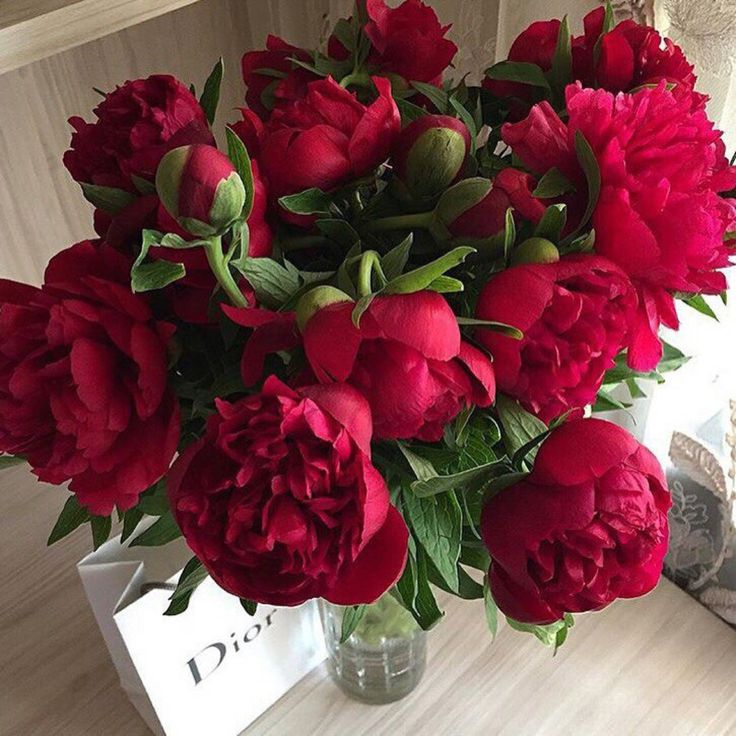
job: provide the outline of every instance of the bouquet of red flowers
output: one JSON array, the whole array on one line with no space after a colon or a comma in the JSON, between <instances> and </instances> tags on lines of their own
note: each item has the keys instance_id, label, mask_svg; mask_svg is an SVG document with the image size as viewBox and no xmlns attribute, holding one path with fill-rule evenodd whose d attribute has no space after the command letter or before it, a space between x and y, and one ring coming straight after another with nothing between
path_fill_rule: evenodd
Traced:
<instances>
[{"instance_id":1,"label":"bouquet of red flowers","mask_svg":"<svg viewBox=\"0 0 736 736\"><path fill-rule=\"evenodd\" d=\"M366 0L334 27L325 52L300 49L274 37L242 59L246 106L218 150L212 132L223 69L217 63L198 100L193 89L164 74L129 82L103 97L91 123L78 118L64 163L94 208L95 239L73 245L50 260L41 287L0 282L0 448L3 464L25 460L39 479L71 490L49 542L89 522L96 547L109 537L115 512L131 545L162 545L182 535L194 554L173 594L169 613L180 612L207 574L252 612L258 603L292 606L314 598L356 608L350 622L388 590L424 629L440 620L434 586L466 599L482 599L492 629L498 607L514 624L553 643L563 641L573 614L646 593L657 584L668 541L669 494L657 459L626 431L589 413L624 406L610 391L623 382L636 399L641 378L658 379L686 358L658 337L660 325L677 328L676 302L709 313L703 294L725 296L725 277L736 229L736 176L682 51L650 27L613 22L610 7L588 14L583 35L573 36L566 20L534 23L515 40L507 59L488 68L480 86L445 79L456 49L431 8L416 0L390 8L381 0Z\"/></svg>"}]
</instances>

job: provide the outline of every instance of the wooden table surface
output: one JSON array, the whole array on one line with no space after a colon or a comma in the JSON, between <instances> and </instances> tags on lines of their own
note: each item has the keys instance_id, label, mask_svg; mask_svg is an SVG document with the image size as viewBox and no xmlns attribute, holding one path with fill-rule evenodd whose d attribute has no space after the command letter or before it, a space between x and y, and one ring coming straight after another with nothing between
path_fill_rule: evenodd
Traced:
<instances>
[{"instance_id":1,"label":"wooden table surface","mask_svg":"<svg viewBox=\"0 0 736 736\"><path fill-rule=\"evenodd\" d=\"M488 735L554 734L619 735L736 734L736 633L668 581L663 581L655 592L644 599L618 603L602 613L579 617L570 637L556 657L532 638L503 627L491 644L479 604L451 600L445 620L430 635L430 660L425 678L416 692L400 703L382 707L362 705L346 698L328 679L323 666L313 672L246 731L246 736L359 736L363 734ZM117 676L87 604L74 564L88 549L89 541L84 529L48 550L44 543L65 496L59 490L36 482L23 466L0 472L0 735L5 736L146 736L148 730L117 684Z\"/></svg>"}]
</instances>

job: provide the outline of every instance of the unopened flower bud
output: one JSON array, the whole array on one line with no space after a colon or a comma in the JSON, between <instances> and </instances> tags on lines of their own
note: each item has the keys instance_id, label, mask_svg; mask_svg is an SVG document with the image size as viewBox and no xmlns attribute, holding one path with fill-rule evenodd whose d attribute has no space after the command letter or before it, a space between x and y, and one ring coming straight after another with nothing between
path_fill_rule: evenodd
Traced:
<instances>
[{"instance_id":1,"label":"unopened flower bud","mask_svg":"<svg viewBox=\"0 0 736 736\"><path fill-rule=\"evenodd\" d=\"M211 145L196 144L173 149L162 158L156 173L156 191L165 208L185 230L198 237L210 237L224 233L242 213L246 196L243 182L229 158Z\"/></svg>"},{"instance_id":2,"label":"unopened flower bud","mask_svg":"<svg viewBox=\"0 0 736 736\"><path fill-rule=\"evenodd\" d=\"M515 250L512 255L511 260L511 265L534 264L541 264L554 263L560 260L560 255L558 249L550 240L540 237L531 237L522 242Z\"/></svg>"},{"instance_id":3,"label":"unopened flower bud","mask_svg":"<svg viewBox=\"0 0 736 736\"><path fill-rule=\"evenodd\" d=\"M296 309L296 319L299 330L303 333L309 319L319 310L328 306L336 303L353 301L349 295L342 291L334 287L327 285L322 285L314 288L305 293L298 301Z\"/></svg>"},{"instance_id":4,"label":"unopened flower bud","mask_svg":"<svg viewBox=\"0 0 736 736\"><path fill-rule=\"evenodd\" d=\"M458 178L463 168L470 149L470 134L465 124L456 118L442 115L424 115L411 122L401 133L394 148L393 162L396 175L413 195L418 198L427 198L439 195Z\"/></svg>"},{"instance_id":5,"label":"unopened flower bud","mask_svg":"<svg viewBox=\"0 0 736 736\"><path fill-rule=\"evenodd\" d=\"M493 187L493 182L484 178L476 177L461 181L446 190L440 198L435 211L436 218L446 229L450 237L473 239L484 239L492 237L504 229L506 211L510 205L509 197L501 190Z\"/></svg>"}]
</instances>

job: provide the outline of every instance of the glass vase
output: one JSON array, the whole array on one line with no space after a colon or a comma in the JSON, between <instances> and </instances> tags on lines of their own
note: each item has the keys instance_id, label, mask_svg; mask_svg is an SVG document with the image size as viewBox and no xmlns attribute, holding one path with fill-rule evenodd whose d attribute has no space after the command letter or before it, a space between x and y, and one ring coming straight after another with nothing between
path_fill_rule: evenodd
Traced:
<instances>
[{"instance_id":1,"label":"glass vase","mask_svg":"<svg viewBox=\"0 0 736 736\"><path fill-rule=\"evenodd\" d=\"M320 600L320 609L328 655L327 664L331 677L346 694L360 701L372 704L389 703L405 697L417 686L423 675L426 664L426 632L422 631L411 616L388 592L376 602L368 606L358 625L346 641L341 643L343 614L347 609Z\"/></svg>"}]
</instances>

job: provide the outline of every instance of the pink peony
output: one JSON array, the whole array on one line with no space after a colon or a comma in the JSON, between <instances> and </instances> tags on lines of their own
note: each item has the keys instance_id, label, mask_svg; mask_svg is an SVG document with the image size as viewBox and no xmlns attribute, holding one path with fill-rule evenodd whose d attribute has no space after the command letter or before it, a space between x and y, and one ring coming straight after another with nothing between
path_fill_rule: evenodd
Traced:
<instances>
[{"instance_id":1,"label":"pink peony","mask_svg":"<svg viewBox=\"0 0 736 736\"><path fill-rule=\"evenodd\" d=\"M724 235L736 225L736 202L718 196L736 183L736 169L727 165L720 133L686 94L673 94L663 81L657 88L646 88L634 94L617 94L570 85L566 92L569 120L565 125L547 102L536 105L522 122L503 126L503 139L527 167L540 175L555 166L577 184L579 202L572 202L572 211L583 210L587 187L574 151L575 132L580 131L593 149L601 175L601 192L591 220L596 233L595 250L621 267L638 287L639 305L629 344L628 363L637 370L650 370L661 358L661 344L657 337L660 322L675 329L678 325L672 291L717 294L726 287L725 277L719 270L729 265L729 252Z\"/></svg>"}]
</instances>

